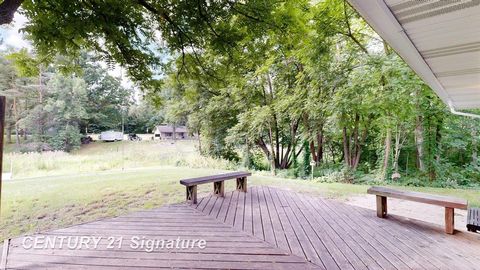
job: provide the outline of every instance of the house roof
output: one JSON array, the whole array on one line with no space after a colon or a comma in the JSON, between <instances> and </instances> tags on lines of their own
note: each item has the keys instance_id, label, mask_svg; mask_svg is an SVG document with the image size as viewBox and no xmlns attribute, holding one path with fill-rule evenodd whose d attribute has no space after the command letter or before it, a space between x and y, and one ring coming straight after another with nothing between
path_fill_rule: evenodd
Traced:
<instances>
[{"instance_id":1,"label":"house roof","mask_svg":"<svg viewBox=\"0 0 480 270\"><path fill-rule=\"evenodd\" d=\"M443 101L453 109L469 109L480 108L480 0L460 0L450 1L436 0L424 1L402 0L348 0L351 4L371 26L407 63L437 94Z\"/></svg>"},{"instance_id":2,"label":"house roof","mask_svg":"<svg viewBox=\"0 0 480 270\"><path fill-rule=\"evenodd\" d=\"M156 127L156 132L166 132L173 133L173 126L169 125L159 125L157 126ZM188 131L186 127L184 126L176 126L175 128L175 132L178 133L187 133Z\"/></svg>"}]
</instances>

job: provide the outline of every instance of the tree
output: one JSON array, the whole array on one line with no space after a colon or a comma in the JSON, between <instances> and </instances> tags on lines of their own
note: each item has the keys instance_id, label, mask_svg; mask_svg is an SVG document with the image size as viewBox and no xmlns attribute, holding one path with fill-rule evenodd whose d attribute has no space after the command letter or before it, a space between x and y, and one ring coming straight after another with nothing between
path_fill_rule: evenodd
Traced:
<instances>
[{"instance_id":1,"label":"tree","mask_svg":"<svg viewBox=\"0 0 480 270\"><path fill-rule=\"evenodd\" d=\"M12 120L10 126L26 126L34 135L31 140L48 140L48 130L35 128L22 111L37 115L56 92L50 92L48 80L58 80L59 72L69 72L64 79L85 81L86 99L82 99L87 116L76 118L75 124L66 124L66 117L55 102L56 109L44 113L43 127L54 126L63 132L59 138L63 145L75 140L77 122L82 130L97 131L119 127L123 112L128 106L126 132L140 132L161 122L186 126L198 135L201 153L237 161L242 158L247 166L257 162L261 154L274 174L279 170L308 171L312 160L319 166L332 166L347 171L346 180L352 180L351 176L362 173L387 181L390 175L433 181L456 179L462 184L478 177L478 124L446 115L446 107L392 50L373 31L344 0L308 1L304 0L260 1L198 1L193 3L187 0L161 1L140 0L122 3L95 1L66 2L57 0L42 2L24 0L22 4L22 11L30 20L24 30L32 39L37 53L33 56L24 51L13 54L11 61L17 68L16 79L8 75L0 79L24 95L18 96L20 107L16 109L10 100L10 118L18 111L18 119ZM132 97L132 90L123 88L118 79L109 76L97 61L120 64L143 91L143 98L137 103ZM72 91L74 83L62 83L62 91ZM51 116L58 116L62 124L51 125ZM0 67L0 73L9 74L8 68ZM304 162L297 162L301 154Z\"/></svg>"},{"instance_id":2,"label":"tree","mask_svg":"<svg viewBox=\"0 0 480 270\"><path fill-rule=\"evenodd\" d=\"M107 70L101 67L99 63L91 56L83 53L80 59L82 62L80 65L82 69L79 74L86 83L87 99L85 105L85 110L89 116L88 120L81 123L81 127L82 131L88 130L90 132L99 132L111 129L120 129L122 121L122 113L133 103L133 91L122 86L120 80L108 74Z\"/></svg>"},{"instance_id":3,"label":"tree","mask_svg":"<svg viewBox=\"0 0 480 270\"><path fill-rule=\"evenodd\" d=\"M20 6L22 4L23 0L5 0L0 3L0 25L7 24L9 24L13 19L15 13Z\"/></svg>"},{"instance_id":4,"label":"tree","mask_svg":"<svg viewBox=\"0 0 480 270\"><path fill-rule=\"evenodd\" d=\"M0 24L10 23L14 13L21 6L20 12L28 18L29 22L23 30L27 33L32 40L38 54L46 61L54 59L59 54L76 58L82 50L93 51L105 60L114 61L126 68L131 78L147 89L154 91L159 85L159 81L156 77L162 64L162 56L157 53L156 49L161 51L165 49L183 54L192 53L195 62L203 68L206 63L199 58L200 48L210 44L223 51L233 51L235 40L240 40L243 33L229 23L234 21L247 27L247 31L260 33L272 25L272 8L282 6L282 2L248 1L244 2L230 1L199 1L193 5L190 0L160 1L139 0L126 2L79 1L73 2L56 0L47 2L26 0L4 0L0 5ZM165 45L159 44L160 35Z\"/></svg>"},{"instance_id":5,"label":"tree","mask_svg":"<svg viewBox=\"0 0 480 270\"><path fill-rule=\"evenodd\" d=\"M80 78L70 77L66 77L62 75L55 75L49 83L48 87L50 91L48 93L47 99L45 103L45 109L48 113L47 128L48 140L53 149L58 150L70 151L76 149L80 146L80 123L89 117L84 106L87 100L87 94L85 81Z\"/></svg>"},{"instance_id":6,"label":"tree","mask_svg":"<svg viewBox=\"0 0 480 270\"><path fill-rule=\"evenodd\" d=\"M23 49L16 52L10 52L4 57L0 58L0 80L5 83L0 91L8 96L9 109L7 119L8 124L7 133L7 141L13 128L16 134L17 149L20 147L20 133L23 132L26 142L28 133L32 135L27 142L31 145L21 146L27 151L40 151L53 149L70 151L78 147L80 140L80 129L85 132L87 125L97 131L109 128L119 127L121 121L120 106L126 106L132 94L130 90L121 87L119 80L108 75L107 71L101 68L97 62L85 54L79 60L81 69L76 70L68 74L63 73L64 58L59 56L52 65L42 66L35 55Z\"/></svg>"}]
</instances>

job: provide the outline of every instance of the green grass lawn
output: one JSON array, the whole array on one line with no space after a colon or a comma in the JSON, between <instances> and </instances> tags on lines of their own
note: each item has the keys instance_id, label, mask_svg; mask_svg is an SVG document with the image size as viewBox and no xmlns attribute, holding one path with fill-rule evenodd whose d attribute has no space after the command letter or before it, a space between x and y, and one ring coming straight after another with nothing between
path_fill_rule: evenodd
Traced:
<instances>
[{"instance_id":1,"label":"green grass lawn","mask_svg":"<svg viewBox=\"0 0 480 270\"><path fill-rule=\"evenodd\" d=\"M116 216L140 209L147 209L184 201L184 187L177 182L180 178L192 177L221 172L214 169L198 169L166 166L160 167L111 171L77 175L52 176L17 180L4 183L2 203L2 212L0 224L1 238L11 237L26 233L64 227L70 225L106 217ZM307 194L332 198L345 198L352 195L365 194L368 186L337 183L319 183L306 180L297 180L255 175L249 179L249 185L271 185L293 190ZM413 190L449 195L466 198L475 205L480 205L479 191L429 188L409 188ZM198 192L205 194L211 191L211 185L201 185ZM226 190L234 190L234 181L227 181Z\"/></svg>"},{"instance_id":2,"label":"green grass lawn","mask_svg":"<svg viewBox=\"0 0 480 270\"><path fill-rule=\"evenodd\" d=\"M30 156L30 162L23 173L16 173L13 181L4 181L2 193L2 208L0 224L0 238L14 237L22 234L58 228L106 217L116 216L140 209L148 209L183 201L185 192L183 186L178 183L179 179L222 172L219 168L228 168L229 164L221 161L200 157L192 152L192 143L184 142L173 145L166 143L132 143L124 142L115 144L96 144L90 145L73 154L57 153L25 154L13 162L27 164ZM308 180L288 179L262 175L255 175L249 179L249 185L265 185L276 186L316 196L341 199L354 195L366 193L367 185L355 185L339 183L320 183ZM419 191L453 196L468 199L471 205L480 206L480 191L454 189L395 187ZM211 185L202 185L198 188L201 195L211 191ZM47 169L38 165L43 162L59 163L53 168ZM123 147L122 151L130 156L127 160L121 158L115 147ZM227 181L226 190L234 190L234 181Z\"/></svg>"},{"instance_id":3,"label":"green grass lawn","mask_svg":"<svg viewBox=\"0 0 480 270\"><path fill-rule=\"evenodd\" d=\"M12 166L15 179L20 179L28 177L35 177L61 175L76 173L80 173L106 171L120 169L167 165L178 165L183 162L196 167L226 167L228 162L200 157L196 152L196 142L192 141L178 141L174 143L163 141L147 141L133 142L127 141L107 143L101 142L96 142L88 145L84 145L81 149L72 153L56 152L30 153L17 153L9 152L5 153L4 157L3 172L10 172Z\"/></svg>"}]
</instances>

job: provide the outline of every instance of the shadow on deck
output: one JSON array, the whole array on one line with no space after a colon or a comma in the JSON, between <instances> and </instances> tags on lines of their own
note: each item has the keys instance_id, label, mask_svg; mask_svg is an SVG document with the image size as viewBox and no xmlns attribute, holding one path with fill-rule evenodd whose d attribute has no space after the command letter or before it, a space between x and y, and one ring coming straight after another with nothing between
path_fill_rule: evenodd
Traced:
<instances>
[{"instance_id":1,"label":"shadow on deck","mask_svg":"<svg viewBox=\"0 0 480 270\"><path fill-rule=\"evenodd\" d=\"M197 205L182 204L166 206L155 210L138 212L125 216L97 221L26 237L12 239L4 246L0 261L0 269L135 269L340 269L480 269L480 236L459 231L453 236L444 234L442 228L393 216L386 219L378 219L374 211L270 187L250 187L248 193L230 192L224 197L208 196L201 199ZM187 240L206 240L206 247L183 248L157 248L150 252L146 252L147 245L139 248L142 239L151 241L158 240L174 241L178 239ZM66 240L75 241L75 236L85 236L84 241L90 240L88 248L83 244L81 249L68 247ZM32 239L49 240L54 247L27 249L24 244L30 245L34 243ZM98 245L94 249L92 235L98 238ZM138 237L137 242L132 242L132 237ZM63 248L59 245L63 240Z\"/></svg>"}]
</instances>

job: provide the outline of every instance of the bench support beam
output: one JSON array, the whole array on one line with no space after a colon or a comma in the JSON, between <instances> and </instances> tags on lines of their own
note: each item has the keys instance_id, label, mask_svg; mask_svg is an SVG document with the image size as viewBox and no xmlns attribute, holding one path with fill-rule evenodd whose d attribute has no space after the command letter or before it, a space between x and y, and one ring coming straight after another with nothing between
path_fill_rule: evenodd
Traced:
<instances>
[{"instance_id":1,"label":"bench support beam","mask_svg":"<svg viewBox=\"0 0 480 270\"><path fill-rule=\"evenodd\" d=\"M194 204L197 204L197 187L196 185L194 186L187 186L186 189L186 200L189 201Z\"/></svg>"},{"instance_id":2,"label":"bench support beam","mask_svg":"<svg viewBox=\"0 0 480 270\"><path fill-rule=\"evenodd\" d=\"M224 197L224 181L220 181L218 182L214 182L213 184L214 194L220 197Z\"/></svg>"},{"instance_id":3,"label":"bench support beam","mask_svg":"<svg viewBox=\"0 0 480 270\"><path fill-rule=\"evenodd\" d=\"M381 218L385 218L387 215L387 197L377 195L376 197L377 215L377 216Z\"/></svg>"},{"instance_id":4,"label":"bench support beam","mask_svg":"<svg viewBox=\"0 0 480 270\"><path fill-rule=\"evenodd\" d=\"M237 178L236 180L236 184L237 190L244 192L247 192L247 178L245 177L240 177L242 178Z\"/></svg>"},{"instance_id":5,"label":"bench support beam","mask_svg":"<svg viewBox=\"0 0 480 270\"><path fill-rule=\"evenodd\" d=\"M454 232L454 208L445 207L445 232L448 234L453 234Z\"/></svg>"},{"instance_id":6,"label":"bench support beam","mask_svg":"<svg viewBox=\"0 0 480 270\"><path fill-rule=\"evenodd\" d=\"M367 190L368 194L376 195L377 211L377 216L382 218L387 215L387 197L400 199L441 206L445 208L445 232L448 234L454 234L454 209L468 209L468 202L465 200L452 197L409 191L401 190L397 190L389 188L376 186L378 187L372 187Z\"/></svg>"}]
</instances>

